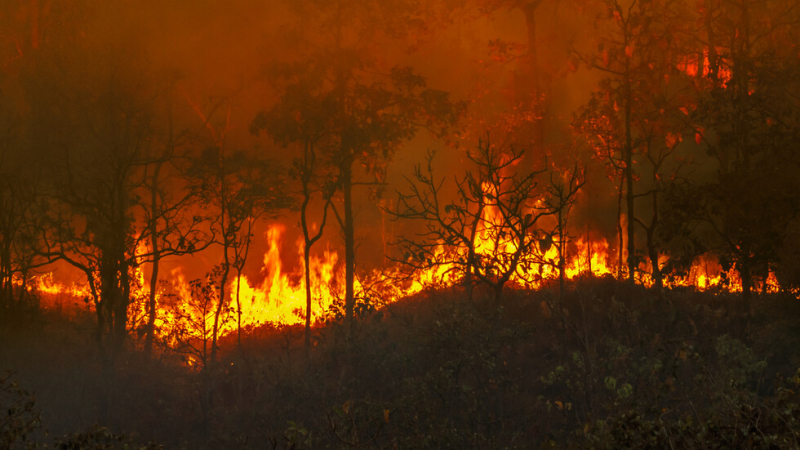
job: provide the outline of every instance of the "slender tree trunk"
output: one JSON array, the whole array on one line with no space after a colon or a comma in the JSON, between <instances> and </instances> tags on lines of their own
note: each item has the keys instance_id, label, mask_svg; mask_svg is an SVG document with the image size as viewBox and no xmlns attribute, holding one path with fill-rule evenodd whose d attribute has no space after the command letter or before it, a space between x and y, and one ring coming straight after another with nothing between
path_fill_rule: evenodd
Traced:
<instances>
[{"instance_id":1,"label":"slender tree trunk","mask_svg":"<svg viewBox=\"0 0 800 450\"><path fill-rule=\"evenodd\" d=\"M26 299L28 299L27 292L28 294L27 287L27 282L28 276L27 270L23 270L21 274L21 282L18 299L18 304L22 305L26 303ZM36 308L38 309L39 305L37 303ZM2 305L0 302L0 309Z\"/></svg>"},{"instance_id":2,"label":"slender tree trunk","mask_svg":"<svg viewBox=\"0 0 800 450\"><path fill-rule=\"evenodd\" d=\"M152 177L151 194L151 217L150 230L152 258L152 271L150 279L150 288L148 302L148 321L146 330L145 349L145 354L148 358L151 356L155 329L155 324L157 317L157 309L156 298L158 286L159 266L161 255L157 236L158 198L157 192L158 180L162 163L157 163Z\"/></svg>"},{"instance_id":3,"label":"slender tree trunk","mask_svg":"<svg viewBox=\"0 0 800 450\"><path fill-rule=\"evenodd\" d=\"M123 350L127 334L127 328L128 308L130 301L130 281L128 271L128 265L126 262L124 252L120 255L119 272L119 296L117 304L117 308L115 314L114 347L113 351L115 359Z\"/></svg>"},{"instance_id":4,"label":"slender tree trunk","mask_svg":"<svg viewBox=\"0 0 800 450\"><path fill-rule=\"evenodd\" d=\"M353 158L348 156L343 162L342 171L342 186L344 201L344 223L345 257L345 323L351 333L354 326L354 309L355 305L354 286L354 281L355 277L354 272L355 247L354 236L354 223L352 201L352 168Z\"/></svg>"},{"instance_id":5,"label":"slender tree trunk","mask_svg":"<svg viewBox=\"0 0 800 450\"><path fill-rule=\"evenodd\" d=\"M475 243L478 235L478 228L481 221L484 209L484 205L481 204L476 212L475 219L471 225L470 232L470 241L468 247L468 251L464 282L468 300L471 302L473 300L474 284L474 276L473 271L475 267L476 261Z\"/></svg>"},{"instance_id":6,"label":"slender tree trunk","mask_svg":"<svg viewBox=\"0 0 800 450\"><path fill-rule=\"evenodd\" d=\"M526 2L523 8L526 20L528 48L528 57L527 57L529 85L530 91L526 93L529 97L530 107L537 113L533 123L533 138L534 154L540 154L543 147L544 129L543 118L538 116L542 113L541 102L541 90L539 74L537 34L536 12L542 0L534 0Z\"/></svg>"},{"instance_id":7,"label":"slender tree trunk","mask_svg":"<svg viewBox=\"0 0 800 450\"><path fill-rule=\"evenodd\" d=\"M474 282L473 267L475 263L475 253L474 248L470 248L468 251L464 281L464 285L467 296L467 299L471 302L473 299L474 286Z\"/></svg>"},{"instance_id":8,"label":"slender tree trunk","mask_svg":"<svg viewBox=\"0 0 800 450\"><path fill-rule=\"evenodd\" d=\"M647 239L648 255L651 262L652 278L654 288L660 292L663 287L663 282L658 260L659 255L654 240L652 229L647 229Z\"/></svg>"},{"instance_id":9,"label":"slender tree trunk","mask_svg":"<svg viewBox=\"0 0 800 450\"><path fill-rule=\"evenodd\" d=\"M500 282L494 286L494 296L495 304L499 304L500 301L502 297L503 287L504 289L504 283Z\"/></svg>"},{"instance_id":10,"label":"slender tree trunk","mask_svg":"<svg viewBox=\"0 0 800 450\"><path fill-rule=\"evenodd\" d=\"M590 225L592 217L591 198L591 187L587 187L586 192L587 192L586 199L587 204L586 211L586 240L585 240L587 247L587 261L588 273L590 277L593 277L592 264L592 251L593 253L591 238L591 227Z\"/></svg>"},{"instance_id":11,"label":"slender tree trunk","mask_svg":"<svg viewBox=\"0 0 800 450\"><path fill-rule=\"evenodd\" d=\"M622 279L623 263L623 255L624 233L621 221L623 195L624 189L623 190L624 176L620 181L618 192L617 205L617 221L618 243L618 256L617 275L617 279Z\"/></svg>"},{"instance_id":12,"label":"slender tree trunk","mask_svg":"<svg viewBox=\"0 0 800 450\"><path fill-rule=\"evenodd\" d=\"M525 3L523 10L525 15L526 23L528 50L528 55L527 59L528 69L530 80L530 92L528 93L533 106L538 102L540 93L539 71L538 62L537 28L536 17L536 12L542 0L533 0Z\"/></svg>"},{"instance_id":13,"label":"slender tree trunk","mask_svg":"<svg viewBox=\"0 0 800 450\"><path fill-rule=\"evenodd\" d=\"M237 348L241 357L243 357L242 336L242 311L240 295L241 293L241 281L243 268L248 258L250 245L251 245L252 233L253 226L256 219L257 218L251 217L247 219L247 232L245 240L242 244L240 241L236 254L236 260L234 264L237 271L236 279L237 281L236 297L237 313ZM241 245L245 246L242 249Z\"/></svg>"},{"instance_id":14,"label":"slender tree trunk","mask_svg":"<svg viewBox=\"0 0 800 450\"><path fill-rule=\"evenodd\" d=\"M307 238L304 249L304 278L305 282L306 304L305 331L304 342L307 356L309 355L311 343L311 323L312 293L310 271L311 271L310 264L310 246Z\"/></svg>"},{"instance_id":15,"label":"slender tree trunk","mask_svg":"<svg viewBox=\"0 0 800 450\"><path fill-rule=\"evenodd\" d=\"M225 302L226 291L225 289L230 270L230 264L228 254L229 246L227 242L227 238L225 238L226 242L223 248L224 259L223 266L223 271L219 285L219 298L215 309L212 333L212 341L210 362L212 367L215 366L217 359L218 340L220 328L220 318Z\"/></svg>"},{"instance_id":16,"label":"slender tree trunk","mask_svg":"<svg viewBox=\"0 0 800 450\"><path fill-rule=\"evenodd\" d=\"M220 166L218 174L220 182L219 198L220 202L220 229L222 234L223 254L223 272L219 287L219 296L218 303L215 310L212 334L212 341L210 363L212 370L210 392L213 392L214 378L213 371L216 365L217 351L217 343L220 326L220 318L223 307L225 303L225 297L226 293L225 288L229 274L230 268L229 250L232 244L229 235L229 231L226 227L226 214L228 214L226 185L224 147L220 146ZM227 227L231 226L231 220L229 220Z\"/></svg>"},{"instance_id":17,"label":"slender tree trunk","mask_svg":"<svg viewBox=\"0 0 800 450\"><path fill-rule=\"evenodd\" d=\"M311 337L311 322L312 292L310 280L310 254L313 241L310 236L308 225L307 214L308 207L311 199L311 195L309 190L310 174L304 173L302 177L303 189L303 199L300 210L301 227L303 232L304 244L303 253L306 302L306 307L304 337L304 342L306 357L307 359L310 353ZM313 170L313 164L311 158L312 147L307 144L305 150L305 157L306 167L311 166L309 170Z\"/></svg>"},{"instance_id":18,"label":"slender tree trunk","mask_svg":"<svg viewBox=\"0 0 800 450\"><path fill-rule=\"evenodd\" d=\"M663 279L658 260L659 256L657 246L655 240L655 233L658 227L659 220L658 203L658 191L653 191L653 215L650 226L647 230L647 241L648 253L651 263L653 284L657 291L661 291L663 287Z\"/></svg>"},{"instance_id":19,"label":"slender tree trunk","mask_svg":"<svg viewBox=\"0 0 800 450\"><path fill-rule=\"evenodd\" d=\"M11 236L13 234L7 227L2 238L2 251L0 254L0 275L2 278L0 281L0 288L2 291L2 299L0 299L0 304L5 303L9 306L12 306L13 297L13 272L11 260Z\"/></svg>"},{"instance_id":20,"label":"slender tree trunk","mask_svg":"<svg viewBox=\"0 0 800 450\"><path fill-rule=\"evenodd\" d=\"M559 242L558 247L559 259L559 263L558 267L559 271L559 298L563 301L565 281L565 257L564 240L565 236L564 230L565 226L563 216L563 207L558 210L558 224Z\"/></svg>"},{"instance_id":21,"label":"slender tree trunk","mask_svg":"<svg viewBox=\"0 0 800 450\"><path fill-rule=\"evenodd\" d=\"M242 310L240 298L241 285L242 267L237 265L237 273L236 277L237 283L236 295L237 315L237 347L241 355L242 352Z\"/></svg>"},{"instance_id":22,"label":"slender tree trunk","mask_svg":"<svg viewBox=\"0 0 800 450\"><path fill-rule=\"evenodd\" d=\"M149 314L146 332L145 347L145 356L150 357L152 353L152 349L154 340L155 324L157 317L157 304L156 299L158 286L159 268L160 253L159 250L154 250L153 255L152 271L149 284L150 285L150 289L148 301L148 312ZM156 249L158 244L153 242L154 249Z\"/></svg>"},{"instance_id":23,"label":"slender tree trunk","mask_svg":"<svg viewBox=\"0 0 800 450\"><path fill-rule=\"evenodd\" d=\"M705 23L707 36L708 50L709 75L712 81L713 87L717 86L719 78L719 60L716 47L716 34L713 27L715 13L715 0L706 2L706 8ZM698 70L702 73L702 68Z\"/></svg>"},{"instance_id":24,"label":"slender tree trunk","mask_svg":"<svg viewBox=\"0 0 800 450\"><path fill-rule=\"evenodd\" d=\"M635 213L634 207L633 162L632 156L633 152L631 119L633 97L632 99L630 72L628 59L626 60L625 67L625 114L625 150L624 148L625 169L624 174L626 182L626 196L627 226L628 272L628 280L630 284L635 284L635 270L636 266L635 255L636 252L634 235L635 231L635 225L634 221Z\"/></svg>"},{"instance_id":25,"label":"slender tree trunk","mask_svg":"<svg viewBox=\"0 0 800 450\"><path fill-rule=\"evenodd\" d=\"M741 314L745 325L749 319L751 307L752 285L752 280L751 265L749 260L749 256L744 256L741 260L741 269L739 272L742 282L742 310Z\"/></svg>"}]
</instances>

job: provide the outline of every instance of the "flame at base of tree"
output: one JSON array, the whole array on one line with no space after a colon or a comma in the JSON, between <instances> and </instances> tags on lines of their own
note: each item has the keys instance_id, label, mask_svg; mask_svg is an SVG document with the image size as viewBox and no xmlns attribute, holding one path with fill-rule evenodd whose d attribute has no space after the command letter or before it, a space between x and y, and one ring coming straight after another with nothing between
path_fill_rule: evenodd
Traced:
<instances>
[{"instance_id":1,"label":"flame at base of tree","mask_svg":"<svg viewBox=\"0 0 800 450\"><path fill-rule=\"evenodd\" d=\"M229 296L223 315L220 336L235 334L239 325L237 304L241 306L241 328L248 330L267 324L280 325L298 325L304 323L306 299L302 261L302 240L297 242L300 265L293 271L285 271L280 253L285 227L277 223L265 233L269 249L263 259L262 273L264 277L260 284L245 276L231 280L226 290ZM208 346L214 318L214 306L219 292L212 276L197 280L188 280L181 268L177 268L161 283L157 294L158 312L156 335L163 342L172 347L192 345L191 354L201 354L203 341ZM435 255L442 263L431 260L427 269L407 272L398 267L381 271L375 271L356 283L357 297L379 306L431 289L452 287L464 282L457 263L445 263L464 257L464 249L450 249L440 246ZM312 323L318 323L332 317L343 308L343 272L337 252L328 249L311 259L312 298ZM614 277L619 271L609 244L605 239L591 241L582 238L569 242L564 268L565 278L569 280L591 277ZM705 256L696 259L689 269L681 273L666 274L663 285L668 288L687 287L703 291L742 292L741 279L733 268L725 272L715 257ZM509 282L509 286L520 289L540 289L553 283L559 276L557 245L549 245L546 251L539 250L538 262L521 263ZM82 299L89 310L94 307L88 287L77 284L62 284L55 281L52 272L32 277L26 284L30 292L42 294L46 307L48 299ZM129 329L136 331L143 328L149 313L147 309L148 285L144 282L143 264L133 269ZM649 262L642 261L637 279L644 286L652 286L653 282L648 273ZM476 248L479 257L492 258L492 245L483 243ZM776 292L779 288L774 274L770 271L764 292ZM662 266L669 259L662 256Z\"/></svg>"}]
</instances>

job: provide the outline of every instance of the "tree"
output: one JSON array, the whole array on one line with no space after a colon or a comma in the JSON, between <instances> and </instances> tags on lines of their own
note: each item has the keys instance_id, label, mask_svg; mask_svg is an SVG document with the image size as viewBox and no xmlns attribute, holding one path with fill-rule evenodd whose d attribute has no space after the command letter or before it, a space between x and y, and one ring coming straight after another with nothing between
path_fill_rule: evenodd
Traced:
<instances>
[{"instance_id":1,"label":"tree","mask_svg":"<svg viewBox=\"0 0 800 450\"><path fill-rule=\"evenodd\" d=\"M35 160L32 152L26 151L28 146L21 109L22 100L6 93L11 86L11 92L18 92L19 86L14 84L12 80L3 80L0 75L0 147L0 310L13 306L15 302L21 304L27 293L27 282L32 270L47 262L37 257L38 249L35 229L41 226L41 197L46 187L42 175L41 167ZM19 291L19 297L15 300L15 290Z\"/></svg>"},{"instance_id":2,"label":"tree","mask_svg":"<svg viewBox=\"0 0 800 450\"><path fill-rule=\"evenodd\" d=\"M146 155L154 139L153 112L157 89L132 71L113 70L125 66L117 60L118 66L93 66L89 64L69 66L52 66L53 72L44 71L29 80L29 99L37 125L34 143L40 151L52 152L47 156L45 170L51 184L49 194L49 214L50 226L43 230L44 256L64 260L85 274L91 291L98 324L96 338L105 363L110 370L126 339L128 311L130 300L130 274L137 261L133 211L137 204L138 176L146 162ZM70 56L77 59L86 56L76 52Z\"/></svg>"},{"instance_id":3,"label":"tree","mask_svg":"<svg viewBox=\"0 0 800 450\"><path fill-rule=\"evenodd\" d=\"M303 15L304 29L319 31L319 36L310 31L304 38L297 60L278 66L276 78L285 85L285 93L271 111L290 112L299 123L309 124L320 110L326 114L316 133L325 138L324 153L326 163L335 169L343 204L343 211L334 210L342 228L345 251L345 320L352 325L355 300L355 230L353 188L367 184L382 183L387 162L401 145L413 138L420 127L424 127L439 135L459 118L463 105L451 101L444 91L427 88L425 80L408 67L385 68L378 64L376 43L402 36L413 24L414 2L395 0L387 2L299 2L296 7ZM268 112L256 116L251 130L269 129L265 119L272 114ZM357 162L366 167L373 181L361 181L353 171ZM302 136L279 133L276 138L285 142L304 142ZM295 93L304 89L308 91L303 103L297 105Z\"/></svg>"},{"instance_id":4,"label":"tree","mask_svg":"<svg viewBox=\"0 0 800 450\"><path fill-rule=\"evenodd\" d=\"M461 178L456 178L454 200L448 202L443 179L436 179L432 166L433 154L429 154L426 166L416 165L413 177L407 178L409 193L398 192L397 208L388 212L398 219L421 221L425 229L412 237L402 236L396 244L402 251L402 258L396 259L416 271L440 267L446 268L442 275L460 279L471 299L474 283L486 284L494 293L495 299L500 299L505 285L515 276L529 282L531 269L537 265L547 264L545 254L552 244L554 235L565 226L564 216L580 186L578 171L569 176L568 186L553 182L551 190L539 188L538 176L545 173L546 169L520 174L515 167L523 160L523 152L511 148L507 151L496 148L488 139L480 142L476 151L469 154L469 159L474 167ZM545 218L556 216L562 219L556 227L549 229L543 224ZM556 199L549 195L560 192L560 198Z\"/></svg>"},{"instance_id":5,"label":"tree","mask_svg":"<svg viewBox=\"0 0 800 450\"><path fill-rule=\"evenodd\" d=\"M228 302L226 291L231 268L237 270L237 286L240 286L242 270L247 259L252 238L253 226L258 219L266 215L274 215L281 209L289 205L289 199L284 193L280 165L264 158L256 158L239 151L230 152L225 139L230 128L230 114L222 130L217 130L196 105L192 105L212 137L212 145L204 148L200 154L194 157L188 170L190 181L201 198L201 203L210 209L211 227L222 250L222 260L218 283L219 294L214 316L210 361L211 368L215 365L217 358L218 342L223 314ZM237 303L239 341L241 345L241 305L237 287Z\"/></svg>"},{"instance_id":6,"label":"tree","mask_svg":"<svg viewBox=\"0 0 800 450\"><path fill-rule=\"evenodd\" d=\"M549 184L546 189L548 196L545 201L547 210L556 218L556 225L554 235L550 235L550 239L556 244L558 260L559 293L563 298L565 279L565 270L567 258L567 246L569 242L568 229L569 215L578 193L585 183L585 169L576 162L571 170L558 171L554 168L551 170Z\"/></svg>"},{"instance_id":7,"label":"tree","mask_svg":"<svg viewBox=\"0 0 800 450\"><path fill-rule=\"evenodd\" d=\"M636 198L642 196L635 191L637 176L634 154L649 154L648 144L654 143L655 133L667 134L670 130L662 126L665 122L657 117L659 111L672 111L679 107L669 102L675 96L663 88L674 73L673 44L680 31L676 19L680 4L673 0L635 0L627 3L616 0L602 0L603 16L612 27L600 36L596 51L590 52L575 51L575 56L590 68L600 70L604 75L589 102L578 112L575 120L577 127L587 138L597 157L607 160L612 176L620 177L619 200L624 195L626 208L627 274L630 283L634 283L637 265L636 254L635 226L637 222L635 207ZM655 258L653 274L658 274L657 254ZM655 119L660 119L659 126L652 126ZM651 239L650 248L655 248Z\"/></svg>"},{"instance_id":8,"label":"tree","mask_svg":"<svg viewBox=\"0 0 800 450\"><path fill-rule=\"evenodd\" d=\"M330 144L326 121L327 116L324 103L315 100L312 86L293 85L288 88L279 104L268 113L262 113L251 123L251 133L258 134L263 128L278 143L284 147L296 142L302 149L302 156L293 160L292 177L300 183L299 189L301 197L300 210L300 226L303 234L304 244L303 249L304 277L306 296L305 331L305 347L308 354L311 342L312 292L310 259L312 247L323 235L337 182L331 175L331 167L320 161L319 148ZM321 221L312 235L309 212L313 199L319 193L324 203Z\"/></svg>"},{"instance_id":9,"label":"tree","mask_svg":"<svg viewBox=\"0 0 800 450\"><path fill-rule=\"evenodd\" d=\"M714 180L699 187L701 219L718 235L722 263L736 269L741 278L743 309L749 315L753 278L760 277L764 287L771 267L779 262L778 250L791 222L798 212L797 177L798 160L795 149L798 130L797 74L800 69L794 54L786 50L785 44L797 39L798 4L794 1L773 1L759 2L747 0L740 2L718 1L711 4L716 14L707 17L705 35L701 35L701 44L707 45L710 56L706 80L701 81L707 89L700 98L698 107L692 116L698 131L698 141L704 144L718 165L718 173Z\"/></svg>"},{"instance_id":10,"label":"tree","mask_svg":"<svg viewBox=\"0 0 800 450\"><path fill-rule=\"evenodd\" d=\"M191 254L202 251L214 242L214 237L202 228L208 219L197 212L199 193L180 173L185 169L187 156L179 154L176 150L180 144L173 125L172 98L168 94L165 99L167 104L166 113L167 127L159 141L159 145L154 145L141 175L140 190L142 191L138 207L140 211L141 221L136 247L145 242L150 243L146 254L139 254L138 264L151 263L151 270L147 306L147 320L144 350L146 355L151 355L156 330L155 326L158 314L159 274L160 262L167 257Z\"/></svg>"}]
</instances>

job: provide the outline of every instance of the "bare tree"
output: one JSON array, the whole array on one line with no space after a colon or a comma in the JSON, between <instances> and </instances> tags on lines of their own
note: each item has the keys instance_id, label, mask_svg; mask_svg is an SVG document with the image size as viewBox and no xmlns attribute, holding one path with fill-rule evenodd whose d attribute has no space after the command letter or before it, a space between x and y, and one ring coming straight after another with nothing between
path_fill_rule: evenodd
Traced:
<instances>
[{"instance_id":1,"label":"bare tree","mask_svg":"<svg viewBox=\"0 0 800 450\"><path fill-rule=\"evenodd\" d=\"M475 168L454 181L455 193L453 201L448 201L444 189L444 179L437 179L432 168L433 154L429 154L425 168L416 165L413 177L408 178L409 193L398 193L397 208L388 212L398 219L416 220L423 222L423 230L413 237L401 236L397 243L403 252L402 258L395 258L414 271L444 266L460 277L470 298L475 284L484 284L493 290L496 300L501 297L505 285L517 274L524 280L535 265L544 263L543 243L550 242L557 228L547 230L542 219L565 213L581 184L576 182L578 175L562 193L562 200L549 201L550 192L539 187L538 176L546 172L546 168L521 175L515 172L515 167L523 157L523 152L512 148L504 152L494 146L488 139L479 143L477 150L468 155Z\"/></svg>"},{"instance_id":2,"label":"bare tree","mask_svg":"<svg viewBox=\"0 0 800 450\"><path fill-rule=\"evenodd\" d=\"M228 301L226 291L231 269L237 270L237 278L241 283L241 272L246 261L252 239L253 224L264 215L274 215L281 209L289 205L289 199L284 193L280 165L273 161L250 156L241 151L231 151L227 147L227 135L230 129L230 109L223 127L217 128L210 122L211 114L205 115L198 106L190 102L212 138L211 144L192 160L188 172L190 182L201 197L201 201L209 210L212 231L222 249L221 271L218 282L219 296L214 318L210 361L212 368L216 362L222 315ZM241 329L241 300L237 297L239 316L238 324ZM212 110L212 114L217 108L218 104Z\"/></svg>"},{"instance_id":3,"label":"bare tree","mask_svg":"<svg viewBox=\"0 0 800 450\"><path fill-rule=\"evenodd\" d=\"M571 170L559 171L553 169L550 173L549 185L545 188L549 196L545 201L547 208L556 218L555 234L545 239L555 244L558 252L558 261L557 266L559 277L559 292L563 297L565 280L565 271L567 256L567 247L570 238L568 232L569 213L576 200L577 194L585 183L584 169L577 161ZM540 242L540 250L545 250L542 245Z\"/></svg>"}]
</instances>

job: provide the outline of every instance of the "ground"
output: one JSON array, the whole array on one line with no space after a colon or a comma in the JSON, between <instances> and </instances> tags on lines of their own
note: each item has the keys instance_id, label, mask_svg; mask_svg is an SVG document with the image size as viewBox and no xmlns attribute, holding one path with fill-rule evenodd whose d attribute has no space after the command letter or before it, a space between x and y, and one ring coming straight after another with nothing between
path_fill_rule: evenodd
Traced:
<instances>
[{"instance_id":1,"label":"ground","mask_svg":"<svg viewBox=\"0 0 800 450\"><path fill-rule=\"evenodd\" d=\"M772 294L755 297L751 312L738 310L738 294L673 290L660 293L606 279L572 281L562 297L556 290L508 291L498 303L488 292L469 302L459 290L430 291L383 308L365 308L352 333L334 319L314 330L313 348L306 354L301 327L264 327L247 332L240 348L233 336L222 342L223 359L214 370L187 365L181 357L166 349L149 359L137 349L135 335L111 373L103 370L92 336L92 316L29 310L8 315L0 328L0 369L11 371L0 400L4 409L17 405L17 422L31 427L12 427L0 418L0 434L19 448L25 443L42 442L69 448L120 448L153 442L166 448L454 448L798 448L800 389L800 302L791 294ZM27 392L13 390L12 381Z\"/></svg>"}]
</instances>

